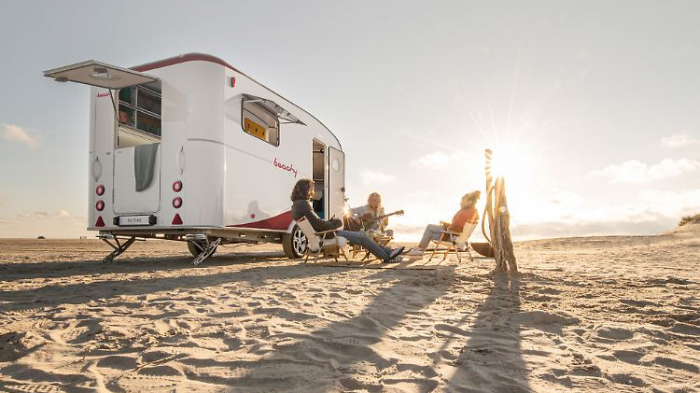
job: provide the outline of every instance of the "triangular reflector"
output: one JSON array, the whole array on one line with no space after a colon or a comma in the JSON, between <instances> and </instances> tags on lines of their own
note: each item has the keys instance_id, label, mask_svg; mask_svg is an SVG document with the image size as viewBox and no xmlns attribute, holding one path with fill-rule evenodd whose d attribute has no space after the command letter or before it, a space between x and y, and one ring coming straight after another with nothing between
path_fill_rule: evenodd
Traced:
<instances>
[{"instance_id":1,"label":"triangular reflector","mask_svg":"<svg viewBox=\"0 0 700 393\"><path fill-rule=\"evenodd\" d=\"M102 217L100 216L98 216L98 218L96 222L95 227L105 227L105 224Z\"/></svg>"},{"instance_id":2,"label":"triangular reflector","mask_svg":"<svg viewBox=\"0 0 700 393\"><path fill-rule=\"evenodd\" d=\"M176 214L173 219L172 224L173 225L181 225L184 223L179 215L180 214Z\"/></svg>"}]
</instances>

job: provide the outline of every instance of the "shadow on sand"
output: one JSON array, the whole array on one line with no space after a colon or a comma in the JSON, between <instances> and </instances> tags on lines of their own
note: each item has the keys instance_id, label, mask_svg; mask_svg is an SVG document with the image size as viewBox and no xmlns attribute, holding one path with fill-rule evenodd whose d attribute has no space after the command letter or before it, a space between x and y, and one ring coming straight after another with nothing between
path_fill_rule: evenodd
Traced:
<instances>
[{"instance_id":1,"label":"shadow on sand","mask_svg":"<svg viewBox=\"0 0 700 393\"><path fill-rule=\"evenodd\" d=\"M520 293L521 277L495 276L493 280L493 286L483 304L478 308L476 318L468 334L469 338L466 345L460 350L460 354L454 362L457 366L453 375L447 382L448 386L463 391L465 386L471 387L466 391L523 392L531 391L528 381L528 370L522 354L520 331L521 327L518 321L520 310Z\"/></svg>"},{"instance_id":2,"label":"shadow on sand","mask_svg":"<svg viewBox=\"0 0 700 393\"><path fill-rule=\"evenodd\" d=\"M156 292L179 291L191 289L198 289L239 282L246 282L252 285L261 285L268 280L279 280L319 276L333 273L332 269L319 269L299 264L272 266L246 267L269 259L257 253L254 260L249 254L214 258L209 261L208 267L235 265L245 265L246 268L230 272L218 272L211 274L200 274L206 270L191 266L191 259L175 258L167 258L149 259L144 262L137 260L124 261L117 266L92 265L85 263L82 269L71 274L64 273L58 276L100 275L106 272L119 274L132 273L147 273L155 271L164 271L190 269L196 269L191 274L174 277L159 277L155 278L131 277L127 279L120 278L100 279L90 282L71 283L70 280L54 283L37 288L17 290L0 290L0 313L31 309L50 308L65 304L82 304L95 300L117 299L121 296L141 296Z\"/></svg>"},{"instance_id":3,"label":"shadow on sand","mask_svg":"<svg viewBox=\"0 0 700 393\"><path fill-rule=\"evenodd\" d=\"M139 273L159 271L174 271L184 269L206 268L233 265L252 264L264 261L289 261L282 252L254 252L218 254L208 259L198 266L192 266L193 257L188 254L177 256L146 257L140 256L130 256L127 252L111 263L103 263L102 260L108 253L100 253L94 256L100 259L91 259L76 261L53 261L10 263L0 263L0 282L8 282L25 279L54 278L111 273Z\"/></svg>"}]
</instances>

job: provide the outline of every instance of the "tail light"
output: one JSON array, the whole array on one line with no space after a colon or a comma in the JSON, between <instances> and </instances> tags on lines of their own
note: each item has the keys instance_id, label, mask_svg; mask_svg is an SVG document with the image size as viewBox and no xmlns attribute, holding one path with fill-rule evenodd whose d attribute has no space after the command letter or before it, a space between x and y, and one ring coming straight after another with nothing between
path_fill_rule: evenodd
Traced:
<instances>
[{"instance_id":1,"label":"tail light","mask_svg":"<svg viewBox=\"0 0 700 393\"><path fill-rule=\"evenodd\" d=\"M104 209L105 205L105 204L102 200L98 200L96 203L95 207L98 211L102 211Z\"/></svg>"},{"instance_id":2,"label":"tail light","mask_svg":"<svg viewBox=\"0 0 700 393\"><path fill-rule=\"evenodd\" d=\"M95 191L98 196L102 196L103 195L105 191L105 187L102 185L98 185Z\"/></svg>"},{"instance_id":3,"label":"tail light","mask_svg":"<svg viewBox=\"0 0 700 393\"><path fill-rule=\"evenodd\" d=\"M182 205L182 199L181 197L177 197L173 199L172 204L174 208L180 208Z\"/></svg>"},{"instance_id":4,"label":"tail light","mask_svg":"<svg viewBox=\"0 0 700 393\"><path fill-rule=\"evenodd\" d=\"M181 181L177 180L179 181L174 182L172 187L174 192L179 192L182 190L183 186L183 185L182 181Z\"/></svg>"}]
</instances>

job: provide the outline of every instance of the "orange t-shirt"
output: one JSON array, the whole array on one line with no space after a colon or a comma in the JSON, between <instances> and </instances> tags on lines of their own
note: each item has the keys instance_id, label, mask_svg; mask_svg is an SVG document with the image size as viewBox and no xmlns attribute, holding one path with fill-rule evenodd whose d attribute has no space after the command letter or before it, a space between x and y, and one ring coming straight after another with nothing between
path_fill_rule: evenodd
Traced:
<instances>
[{"instance_id":1,"label":"orange t-shirt","mask_svg":"<svg viewBox=\"0 0 700 393\"><path fill-rule=\"evenodd\" d=\"M460 209L454 216L451 225L447 228L451 231L456 232L462 232L463 228L466 223L477 223L479 218L478 212L475 208L472 207L464 209Z\"/></svg>"}]
</instances>

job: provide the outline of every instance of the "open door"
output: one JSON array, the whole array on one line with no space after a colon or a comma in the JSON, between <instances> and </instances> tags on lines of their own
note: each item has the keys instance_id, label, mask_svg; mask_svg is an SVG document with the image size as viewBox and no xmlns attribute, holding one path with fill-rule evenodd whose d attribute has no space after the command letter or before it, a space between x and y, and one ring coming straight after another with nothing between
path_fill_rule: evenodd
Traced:
<instances>
[{"instance_id":1,"label":"open door","mask_svg":"<svg viewBox=\"0 0 700 393\"><path fill-rule=\"evenodd\" d=\"M94 108L95 140L99 139L102 150L107 149L108 153L113 152L113 171L111 175L113 183L113 208L115 214L136 216L156 213L160 207L160 186L161 138L162 133L161 108L162 99L160 79L143 73L95 61L90 60L45 71L44 76L52 78L60 82L76 82L103 89L109 89L108 94L112 99L97 103Z\"/></svg>"},{"instance_id":2,"label":"open door","mask_svg":"<svg viewBox=\"0 0 700 393\"><path fill-rule=\"evenodd\" d=\"M329 148L328 177L328 209L330 217L334 216L338 218L342 217L344 213L345 201L345 177L344 154L341 150L331 147Z\"/></svg>"},{"instance_id":3,"label":"open door","mask_svg":"<svg viewBox=\"0 0 700 393\"><path fill-rule=\"evenodd\" d=\"M45 71L43 76L53 78L59 82L66 82L70 81L103 88L112 89L120 89L137 85L158 81L158 78L139 72L103 63L92 60L82 62Z\"/></svg>"}]
</instances>

